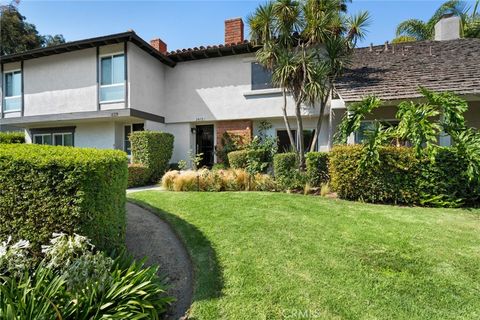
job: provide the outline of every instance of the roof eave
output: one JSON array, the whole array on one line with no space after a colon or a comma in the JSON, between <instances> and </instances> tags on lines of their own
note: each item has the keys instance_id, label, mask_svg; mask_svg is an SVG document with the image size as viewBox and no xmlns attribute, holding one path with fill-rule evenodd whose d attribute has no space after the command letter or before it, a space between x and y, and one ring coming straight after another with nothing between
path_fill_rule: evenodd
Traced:
<instances>
[{"instance_id":1,"label":"roof eave","mask_svg":"<svg viewBox=\"0 0 480 320\"><path fill-rule=\"evenodd\" d=\"M8 55L0 56L0 62L2 64L27 60L53 55L65 53L84 49L93 48L101 46L125 42L129 41L135 44L161 62L171 67L174 67L176 63L171 59L156 50L132 31L104 36L65 43L59 45L48 47L35 49L19 53Z\"/></svg>"}]
</instances>

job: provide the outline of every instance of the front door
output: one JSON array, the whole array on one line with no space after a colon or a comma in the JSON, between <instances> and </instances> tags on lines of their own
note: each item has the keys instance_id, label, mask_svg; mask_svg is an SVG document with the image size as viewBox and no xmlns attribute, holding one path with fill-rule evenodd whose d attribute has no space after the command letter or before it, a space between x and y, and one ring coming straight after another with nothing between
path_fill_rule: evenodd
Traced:
<instances>
[{"instance_id":1,"label":"front door","mask_svg":"<svg viewBox=\"0 0 480 320\"><path fill-rule=\"evenodd\" d=\"M214 160L214 125L197 125L196 128L196 154L203 153L203 157L200 163L199 167L205 166L209 167L213 166Z\"/></svg>"}]
</instances>

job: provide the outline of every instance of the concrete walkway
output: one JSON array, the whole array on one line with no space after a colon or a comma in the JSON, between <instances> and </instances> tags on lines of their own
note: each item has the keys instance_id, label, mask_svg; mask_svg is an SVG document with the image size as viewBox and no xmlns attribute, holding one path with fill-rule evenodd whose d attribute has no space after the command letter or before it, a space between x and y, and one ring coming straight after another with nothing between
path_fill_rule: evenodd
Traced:
<instances>
[{"instance_id":1,"label":"concrete walkway","mask_svg":"<svg viewBox=\"0 0 480 320\"><path fill-rule=\"evenodd\" d=\"M142 187L130 188L126 190L127 194L130 193L138 192L143 191L156 190L160 191L164 189L161 186L157 185L153 185L151 186L146 186Z\"/></svg>"},{"instance_id":2,"label":"concrete walkway","mask_svg":"<svg viewBox=\"0 0 480 320\"><path fill-rule=\"evenodd\" d=\"M183 244L169 225L153 213L137 205L127 202L127 218L126 243L128 251L133 254L135 258L140 259L148 257L147 264L156 264L160 266L161 275L166 276L166 283L169 285L168 294L176 298L176 302L172 305L167 315L167 319L179 319L183 317L192 303L193 283L193 270L190 258Z\"/></svg>"}]
</instances>

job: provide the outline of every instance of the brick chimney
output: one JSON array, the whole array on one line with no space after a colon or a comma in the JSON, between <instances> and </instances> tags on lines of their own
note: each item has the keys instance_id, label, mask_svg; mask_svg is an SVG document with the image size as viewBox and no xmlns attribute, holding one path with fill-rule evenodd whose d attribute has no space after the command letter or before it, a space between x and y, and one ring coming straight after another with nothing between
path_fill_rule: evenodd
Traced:
<instances>
[{"instance_id":1,"label":"brick chimney","mask_svg":"<svg viewBox=\"0 0 480 320\"><path fill-rule=\"evenodd\" d=\"M225 20L225 44L236 44L244 41L244 24L242 18L235 18L231 19Z\"/></svg>"},{"instance_id":2,"label":"brick chimney","mask_svg":"<svg viewBox=\"0 0 480 320\"><path fill-rule=\"evenodd\" d=\"M461 21L460 17L456 16L449 15L445 15L435 26L435 41L441 41L458 39L462 36L460 36Z\"/></svg>"},{"instance_id":3,"label":"brick chimney","mask_svg":"<svg viewBox=\"0 0 480 320\"><path fill-rule=\"evenodd\" d=\"M167 52L167 44L160 39L158 38L154 39L153 38L150 42L150 45L158 51L163 54L166 54Z\"/></svg>"}]
</instances>

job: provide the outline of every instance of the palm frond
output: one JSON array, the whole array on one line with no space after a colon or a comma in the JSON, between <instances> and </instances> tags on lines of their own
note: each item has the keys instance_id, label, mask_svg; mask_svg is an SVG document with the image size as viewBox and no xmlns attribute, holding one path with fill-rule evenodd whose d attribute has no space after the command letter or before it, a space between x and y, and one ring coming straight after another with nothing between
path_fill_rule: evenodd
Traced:
<instances>
[{"instance_id":1,"label":"palm frond","mask_svg":"<svg viewBox=\"0 0 480 320\"><path fill-rule=\"evenodd\" d=\"M346 21L347 25L347 37L353 44L354 47L358 40L364 40L366 36L368 27L371 23L371 18L369 12L365 11L362 11L350 17L348 17Z\"/></svg>"},{"instance_id":2,"label":"palm frond","mask_svg":"<svg viewBox=\"0 0 480 320\"><path fill-rule=\"evenodd\" d=\"M416 19L410 19L405 21L404 21L397 26L396 32L396 36L407 36L413 38L418 41L427 40L432 38L433 34L433 28L426 23L420 20Z\"/></svg>"},{"instance_id":3,"label":"palm frond","mask_svg":"<svg viewBox=\"0 0 480 320\"><path fill-rule=\"evenodd\" d=\"M269 41L274 37L275 23L274 10L274 6L273 2L267 2L267 3L258 7L252 15L248 16L247 20L250 28L250 38L252 42L257 43L263 43Z\"/></svg>"}]
</instances>

